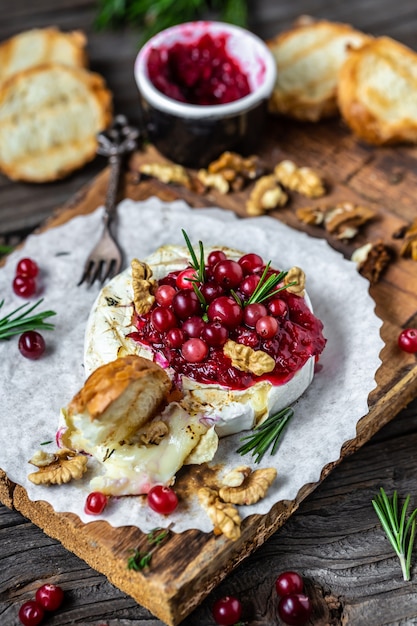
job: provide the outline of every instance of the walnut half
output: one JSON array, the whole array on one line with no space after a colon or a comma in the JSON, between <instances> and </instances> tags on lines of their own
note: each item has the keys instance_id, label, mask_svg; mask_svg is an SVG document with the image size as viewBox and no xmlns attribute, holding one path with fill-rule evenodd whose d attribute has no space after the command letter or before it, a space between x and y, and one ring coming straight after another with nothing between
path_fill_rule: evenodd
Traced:
<instances>
[{"instance_id":1,"label":"walnut half","mask_svg":"<svg viewBox=\"0 0 417 626\"><path fill-rule=\"evenodd\" d=\"M267 491L277 476L276 468L270 468L261 468L250 473L240 485L236 486L223 486L219 492L219 496L223 501L239 505L251 505L256 503L265 497Z\"/></svg>"},{"instance_id":2,"label":"walnut half","mask_svg":"<svg viewBox=\"0 0 417 626\"><path fill-rule=\"evenodd\" d=\"M241 371L250 372L258 376L272 371L275 367L275 359L262 350L254 350L248 346L235 342L232 340L228 340L223 347L224 354L230 358L232 362L232 365Z\"/></svg>"},{"instance_id":3,"label":"walnut half","mask_svg":"<svg viewBox=\"0 0 417 626\"><path fill-rule=\"evenodd\" d=\"M241 521L238 511L232 504L223 502L219 499L218 494L215 490L203 487L199 489L197 494L201 505L206 511L213 524L215 534L224 534L228 539L235 540L239 538L241 533L240 525Z\"/></svg>"},{"instance_id":4,"label":"walnut half","mask_svg":"<svg viewBox=\"0 0 417 626\"><path fill-rule=\"evenodd\" d=\"M55 484L60 485L75 480L80 479L87 470L87 456L79 454L69 449L62 449L49 456L50 463L45 464L46 459L45 454L36 453L30 462L38 467L38 471L28 475L28 479L33 483L37 485L51 485Z\"/></svg>"}]
</instances>

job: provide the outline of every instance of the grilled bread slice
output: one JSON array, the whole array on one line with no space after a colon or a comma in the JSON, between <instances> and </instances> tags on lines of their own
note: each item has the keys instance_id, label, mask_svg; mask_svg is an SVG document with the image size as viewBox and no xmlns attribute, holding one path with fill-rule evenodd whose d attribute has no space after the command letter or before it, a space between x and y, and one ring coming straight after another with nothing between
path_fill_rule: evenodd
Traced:
<instances>
[{"instance_id":1,"label":"grilled bread slice","mask_svg":"<svg viewBox=\"0 0 417 626\"><path fill-rule=\"evenodd\" d=\"M34 182L42 182L55 180L64 176L83 165L95 156L97 145L97 134L109 125L112 115L112 97L101 76L86 69L59 64L46 64L19 72L6 81L0 89L0 168L10 179Z\"/></svg>"},{"instance_id":2,"label":"grilled bread slice","mask_svg":"<svg viewBox=\"0 0 417 626\"><path fill-rule=\"evenodd\" d=\"M86 42L86 37L81 31L63 32L56 28L50 27L42 29L34 29L20 33L0 44L0 84L16 73L34 66L41 65L45 63L60 63L72 66L87 67Z\"/></svg>"},{"instance_id":3,"label":"grilled bread slice","mask_svg":"<svg viewBox=\"0 0 417 626\"><path fill-rule=\"evenodd\" d=\"M337 100L337 86L339 69L344 62L351 48L359 47L369 40L368 36L348 25L324 20L308 20L282 33L267 43L276 60L277 68L277 81L269 103L270 111L292 117L299 120L315 122L323 118L332 116L338 113Z\"/></svg>"},{"instance_id":4,"label":"grilled bread slice","mask_svg":"<svg viewBox=\"0 0 417 626\"><path fill-rule=\"evenodd\" d=\"M68 407L66 418L68 429L63 435L64 445L90 451L97 445L129 440L139 428L151 420L166 403L171 386L171 382L165 370L152 361L136 355L128 355L119 358L96 369L88 378L83 387L73 398ZM78 445L82 439L82 445Z\"/></svg>"},{"instance_id":5,"label":"grilled bread slice","mask_svg":"<svg viewBox=\"0 0 417 626\"><path fill-rule=\"evenodd\" d=\"M377 145L401 142L417 143L417 53L389 37L380 37L369 42L361 48L351 53L341 69L339 80L338 99L341 114L352 131L360 138L369 143Z\"/></svg>"}]
</instances>

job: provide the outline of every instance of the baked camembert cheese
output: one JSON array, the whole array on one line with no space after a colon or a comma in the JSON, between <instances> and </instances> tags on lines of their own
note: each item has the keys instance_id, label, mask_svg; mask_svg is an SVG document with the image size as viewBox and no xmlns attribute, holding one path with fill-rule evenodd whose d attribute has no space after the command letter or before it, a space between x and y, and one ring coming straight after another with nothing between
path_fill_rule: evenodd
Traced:
<instances>
[{"instance_id":1,"label":"baked camembert cheese","mask_svg":"<svg viewBox=\"0 0 417 626\"><path fill-rule=\"evenodd\" d=\"M160 248L143 261L133 259L131 266L102 288L91 311L86 330L84 362L88 377L85 388L77 395L64 413L67 429L62 438L65 446L90 453L102 463L103 474L92 479L92 488L114 495L147 493L154 484L172 484L182 464L199 463L211 460L217 451L219 438L251 428L297 400L313 380L315 363L325 345L321 322L314 316L304 283L304 273L299 267L284 271L275 270L256 253L245 254L225 247L193 250L184 232L188 246L167 245ZM122 394L113 393L113 404L108 404L99 416L93 414L87 398L101 385L98 395L110 393L115 370L125 380L130 376L122 374L126 367L138 372ZM158 389L153 406L137 397L137 389L142 387L147 397ZM143 375L143 365L149 362L150 371ZM127 398L138 400L129 407Z\"/></svg>"}]
</instances>

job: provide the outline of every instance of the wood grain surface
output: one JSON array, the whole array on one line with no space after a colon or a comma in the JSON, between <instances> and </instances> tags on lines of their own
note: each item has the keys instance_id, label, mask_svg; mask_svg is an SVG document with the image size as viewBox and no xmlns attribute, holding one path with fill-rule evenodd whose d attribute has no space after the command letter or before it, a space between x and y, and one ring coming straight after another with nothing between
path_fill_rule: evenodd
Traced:
<instances>
[{"instance_id":1,"label":"wood grain surface","mask_svg":"<svg viewBox=\"0 0 417 626\"><path fill-rule=\"evenodd\" d=\"M202 563L195 562L198 579L192 584L192 575L186 592L186 613L212 589L210 594L184 622L188 626L214 624L209 610L215 598L231 592L244 599L244 619L247 624L264 625L277 623L277 600L272 584L280 570L297 569L305 576L307 589L314 598L313 624L417 624L417 603L414 582L404 584L394 553L381 531L370 502L381 485L389 492L396 488L402 494L410 493L414 504L417 502L415 451L417 419L415 402L393 419L417 394L415 356L405 355L396 348L395 339L401 327L417 323L417 267L411 262L396 258L381 282L370 289L376 303L376 311L384 321L383 336L387 347L382 351L383 364L377 375L378 389L370 397L370 414L358 426L358 438L345 444L341 466L325 468L326 480L309 495L315 486L309 484L296 502L275 510L276 516L264 516L254 537L251 527L245 530L242 546L221 546L227 569L218 572L214 563L220 543L191 532L190 543L196 550L210 543L211 565L203 575ZM353 242L356 247L365 241L382 238L398 252L400 241L392 237L399 228L415 218L414 192L417 174L416 149L403 147L376 150L358 143L338 120L316 125L293 125L272 120L261 152L270 164L288 155L300 163L316 166L328 180L330 193L325 202L333 199L358 200L377 209L379 217ZM15 511L1 507L0 619L2 624L17 624L16 613L21 602L33 595L37 586L47 580L62 583L67 593L63 610L48 620L52 624L162 624L145 609L111 585L104 576L98 574ZM57 185L64 195L64 202L51 203L40 218L31 207L29 195L36 196L35 190L4 181L4 187L10 187L15 206L20 192L25 199L26 215L7 209L7 220L3 222L3 193L0 218L5 225L12 219L12 227L0 229L4 235L32 228L48 217L48 228L73 214L94 209L105 194L106 171L91 183L91 175L102 170L103 163L95 163L82 174L90 184L83 188L77 174L72 180ZM150 156L138 153L131 163L125 182L125 194L131 197L145 197L156 190L162 194L177 194L193 204L222 204L244 217L244 195L196 197L183 190L138 181L135 171L140 160ZM159 553L154 572L166 580L174 571L183 571L183 547L171 541ZM50 511L38 507L35 512L21 489L13 491L14 504L28 517L40 516L34 521L48 527ZM332 13L329 3L323 17L347 19L363 29L364 8L372 26L370 3L350 4L351 16L349 19ZM413 24L413 6L408 2L396 6L397 23L392 15L391 28L400 21L404 24L403 42ZM271 27L270 14L276 15L277 6L264 2L256 6L254 20L261 10L266 36ZM301 204L296 196L289 207L275 216L295 228L301 228L293 210ZM388 18L382 19L381 12L390 15L388 5L374 17L374 31L387 33ZM77 550L70 528L77 520L66 521L60 530L69 547ZM277 20L275 33L286 20L291 20L294 8L300 12L302 2L288 3L284 21ZM353 246L329 238L331 244L349 257ZM236 565L291 515L287 522L247 559ZM11 505L10 493L4 481L0 499ZM52 201L54 190L43 186L43 200ZM323 236L323 230L309 229L312 236ZM381 428L383 429L361 449L359 447ZM118 571L108 572L118 584ZM184 599L174 598L175 611ZM62 203L68 206L51 218ZM76 196L70 186L77 179ZM113 536L111 549L114 552L117 541ZM223 582L220 580L233 568L233 572ZM94 550L89 563L94 567ZM84 536L87 552L89 539Z\"/></svg>"}]
</instances>

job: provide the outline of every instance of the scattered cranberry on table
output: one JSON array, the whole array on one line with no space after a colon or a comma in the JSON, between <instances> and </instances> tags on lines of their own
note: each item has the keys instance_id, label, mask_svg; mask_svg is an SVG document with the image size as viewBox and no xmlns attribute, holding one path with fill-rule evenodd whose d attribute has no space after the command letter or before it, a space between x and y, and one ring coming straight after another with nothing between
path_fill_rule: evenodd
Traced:
<instances>
[{"instance_id":1,"label":"scattered cranberry on table","mask_svg":"<svg viewBox=\"0 0 417 626\"><path fill-rule=\"evenodd\" d=\"M304 584L303 579L297 572L291 571L287 571L280 574L276 580L275 585L277 593L280 597L296 593L302 593L304 590Z\"/></svg>"},{"instance_id":2,"label":"scattered cranberry on table","mask_svg":"<svg viewBox=\"0 0 417 626\"><path fill-rule=\"evenodd\" d=\"M169 487L161 485L156 485L149 490L147 497L147 502L150 508L156 512L164 515L168 515L174 511L178 504L178 498L174 490Z\"/></svg>"},{"instance_id":3,"label":"scattered cranberry on table","mask_svg":"<svg viewBox=\"0 0 417 626\"><path fill-rule=\"evenodd\" d=\"M405 328L400 334L398 338L398 345L400 349L406 352L411 353L417 353L417 328Z\"/></svg>"},{"instance_id":4,"label":"scattered cranberry on table","mask_svg":"<svg viewBox=\"0 0 417 626\"><path fill-rule=\"evenodd\" d=\"M24 332L19 338L18 343L18 348L22 355L26 358L33 360L39 359L45 351L45 341L43 337L39 332L33 330Z\"/></svg>"},{"instance_id":5,"label":"scattered cranberry on table","mask_svg":"<svg viewBox=\"0 0 417 626\"><path fill-rule=\"evenodd\" d=\"M238 598L231 596L226 596L221 598L213 605L212 614L214 619L219 626L232 626L238 622L241 616L242 610L242 605Z\"/></svg>"},{"instance_id":6,"label":"scattered cranberry on table","mask_svg":"<svg viewBox=\"0 0 417 626\"><path fill-rule=\"evenodd\" d=\"M18 615L20 622L25 626L38 626L44 618L44 610L38 603L33 600L30 600L21 605Z\"/></svg>"},{"instance_id":7,"label":"scattered cranberry on table","mask_svg":"<svg viewBox=\"0 0 417 626\"><path fill-rule=\"evenodd\" d=\"M106 495L100 492L92 492L87 496L84 508L85 513L91 515L97 515L101 514L107 505L108 499Z\"/></svg>"},{"instance_id":8,"label":"scattered cranberry on table","mask_svg":"<svg viewBox=\"0 0 417 626\"><path fill-rule=\"evenodd\" d=\"M23 276L27 276L32 278L36 278L39 272L39 268L36 262L29 258L22 258L18 263L16 269L16 275Z\"/></svg>"},{"instance_id":9,"label":"scattered cranberry on table","mask_svg":"<svg viewBox=\"0 0 417 626\"><path fill-rule=\"evenodd\" d=\"M61 605L63 601L64 597L64 593L61 587L56 585L47 583L43 585L36 591L35 598L36 601L41 607L47 611L56 611Z\"/></svg>"},{"instance_id":10,"label":"scattered cranberry on table","mask_svg":"<svg viewBox=\"0 0 417 626\"><path fill-rule=\"evenodd\" d=\"M279 616L282 620L284 622L290 626L303 626L310 618L312 611L311 601L307 595L300 593L292 594L282 597L278 605L278 610Z\"/></svg>"}]
</instances>

